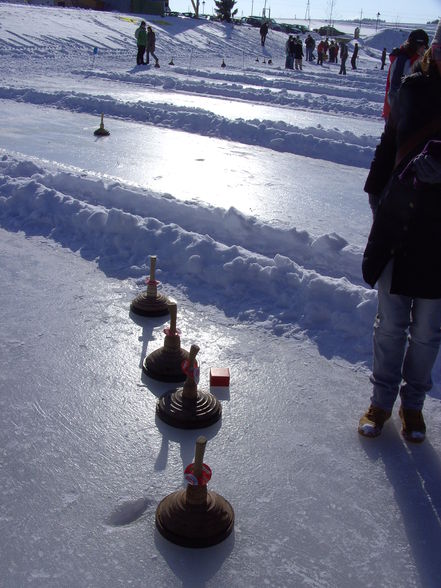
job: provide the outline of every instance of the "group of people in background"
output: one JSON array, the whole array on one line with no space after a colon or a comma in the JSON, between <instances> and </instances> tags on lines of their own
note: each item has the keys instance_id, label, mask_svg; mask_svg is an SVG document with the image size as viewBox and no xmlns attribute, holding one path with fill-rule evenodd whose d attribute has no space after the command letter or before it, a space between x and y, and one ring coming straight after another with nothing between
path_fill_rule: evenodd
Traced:
<instances>
[{"instance_id":1,"label":"group of people in background","mask_svg":"<svg viewBox=\"0 0 441 588\"><path fill-rule=\"evenodd\" d=\"M285 63L285 69L291 69L302 70L303 56L304 56L303 49L303 45L301 40L298 35L294 37L294 35L289 35L288 39L285 45L285 52L286 56Z\"/></svg>"},{"instance_id":2,"label":"group of people in background","mask_svg":"<svg viewBox=\"0 0 441 588\"><path fill-rule=\"evenodd\" d=\"M348 58L348 45L344 42L337 43L337 41L327 39L321 39L317 46L317 64L322 66L324 61L337 64L339 55L341 64L339 74L346 75L346 62ZM285 64L285 69L291 69L302 70L303 56L303 43L299 36L289 35L285 48L286 57ZM311 62L315 60L314 51L316 48L316 43L311 34L308 34L305 40L306 61ZM351 58L351 65L352 69L357 69L358 51L359 47L356 41Z\"/></svg>"},{"instance_id":3,"label":"group of people in background","mask_svg":"<svg viewBox=\"0 0 441 588\"><path fill-rule=\"evenodd\" d=\"M325 40L321 40L317 47L317 63L321 66L326 59L330 63L338 64L338 57L340 53L341 67L339 73L345 75L346 75L346 63L349 53L347 43L342 41L339 43L333 40L329 41L327 37ZM353 70L357 69L357 63L359 46L357 42L355 42L353 52L351 58L351 66Z\"/></svg>"},{"instance_id":4,"label":"group of people in background","mask_svg":"<svg viewBox=\"0 0 441 588\"><path fill-rule=\"evenodd\" d=\"M389 111L389 101L400 84L403 76L409 73L414 62L422 56L414 47L421 46L421 40L428 44L428 37L424 30L418 29L410 34L406 43L399 48L393 50L390 55L391 65L387 80L386 96L391 96L385 100L383 115L386 119ZM343 41L339 43L334 40L329 41L328 37L319 41L318 46L312 35L308 34L305 40L306 62L312 62L315 58L313 50L317 49L317 65L323 65L324 61L337 64L340 56L340 67L339 74L346 75L346 64L349 54L347 43ZM159 67L159 60L155 54L156 36L151 26L147 26L143 19L135 32L135 36L137 44L137 65L149 65L151 55L155 61L155 67ZM289 35L285 48L286 57L285 62L285 69L303 70L303 43L299 35ZM269 25L265 20L260 27L261 46L265 46L266 38L269 31ZM359 47L355 41L351 59L351 66L353 70L357 69L357 63ZM387 56L387 51L384 47L381 56L381 70L385 68Z\"/></svg>"}]
</instances>

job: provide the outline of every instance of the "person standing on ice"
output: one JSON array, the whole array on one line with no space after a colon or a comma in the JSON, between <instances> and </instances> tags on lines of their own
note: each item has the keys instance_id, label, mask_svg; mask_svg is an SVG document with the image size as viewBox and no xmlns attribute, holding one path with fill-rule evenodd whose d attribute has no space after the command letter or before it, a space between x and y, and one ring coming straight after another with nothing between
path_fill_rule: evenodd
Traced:
<instances>
[{"instance_id":1,"label":"person standing on ice","mask_svg":"<svg viewBox=\"0 0 441 588\"><path fill-rule=\"evenodd\" d=\"M137 41L137 46L138 50L137 57L137 65L145 65L144 58L144 54L146 50L147 40L146 25L146 21L141 21L140 26L136 29L135 33L135 37Z\"/></svg>"},{"instance_id":2,"label":"person standing on ice","mask_svg":"<svg viewBox=\"0 0 441 588\"><path fill-rule=\"evenodd\" d=\"M293 35L289 35L288 39L285 45L285 51L286 55L285 66L286 69L293 69L294 59L294 47L295 43Z\"/></svg>"},{"instance_id":3,"label":"person standing on ice","mask_svg":"<svg viewBox=\"0 0 441 588\"><path fill-rule=\"evenodd\" d=\"M385 64L386 62L387 52L386 48L383 48L381 56L381 70L384 70Z\"/></svg>"},{"instance_id":4,"label":"person standing on ice","mask_svg":"<svg viewBox=\"0 0 441 588\"><path fill-rule=\"evenodd\" d=\"M322 39L318 44L317 49L317 65L323 65L323 63L325 52L325 43Z\"/></svg>"},{"instance_id":5,"label":"person standing on ice","mask_svg":"<svg viewBox=\"0 0 441 588\"><path fill-rule=\"evenodd\" d=\"M302 59L304 54L303 53L303 48L301 39L298 36L295 40L293 47L294 61L294 65L296 70L302 70Z\"/></svg>"},{"instance_id":6,"label":"person standing on ice","mask_svg":"<svg viewBox=\"0 0 441 588\"><path fill-rule=\"evenodd\" d=\"M309 33L305 41L306 55L306 61L313 61L313 51L315 47L315 42L311 35Z\"/></svg>"},{"instance_id":7,"label":"person standing on ice","mask_svg":"<svg viewBox=\"0 0 441 588\"><path fill-rule=\"evenodd\" d=\"M155 54L155 49L156 37L154 32L151 27L152 26L148 26L147 29L147 36L146 59L146 64L149 64L149 59L150 53L155 60L155 67L159 67L159 61L156 55Z\"/></svg>"},{"instance_id":8,"label":"person standing on ice","mask_svg":"<svg viewBox=\"0 0 441 588\"><path fill-rule=\"evenodd\" d=\"M394 100L400 87L403 77L411 73L413 65L420 59L428 47L429 39L427 33L421 29L416 29L410 33L406 42L398 48L393 49L390 55L390 65L387 78L385 96L382 116L387 120Z\"/></svg>"},{"instance_id":9,"label":"person standing on ice","mask_svg":"<svg viewBox=\"0 0 441 588\"><path fill-rule=\"evenodd\" d=\"M359 47L357 41L354 46L353 55L352 53L351 62L351 66L353 70L357 69L356 65L356 61L358 57L358 55Z\"/></svg>"},{"instance_id":10,"label":"person standing on ice","mask_svg":"<svg viewBox=\"0 0 441 588\"><path fill-rule=\"evenodd\" d=\"M269 27L267 22L263 22L260 27L261 45L264 46L265 44L266 38L268 33Z\"/></svg>"},{"instance_id":11,"label":"person standing on ice","mask_svg":"<svg viewBox=\"0 0 441 588\"><path fill-rule=\"evenodd\" d=\"M340 69L339 74L346 75L346 63L348 56L348 50L347 46L344 42L340 42L340 53L341 65Z\"/></svg>"},{"instance_id":12,"label":"person standing on ice","mask_svg":"<svg viewBox=\"0 0 441 588\"><path fill-rule=\"evenodd\" d=\"M337 46L332 39L329 48L329 63L335 63L336 61L336 52Z\"/></svg>"},{"instance_id":13,"label":"person standing on ice","mask_svg":"<svg viewBox=\"0 0 441 588\"><path fill-rule=\"evenodd\" d=\"M373 365L371 379L373 390L370 407L360 420L358 430L364 437L377 437L381 433L384 423L390 418L396 398L400 395L401 403L399 414L402 425L402 435L407 441L418 443L425 440L426 427L422 411L426 394L432 387L431 373L439 350L441 339L441 19L431 47L425 54L415 73L405 78L398 93L375 154L365 186L375 216L363 258L363 277L370 286L378 285L378 313L374 324L373 343Z\"/></svg>"}]
</instances>

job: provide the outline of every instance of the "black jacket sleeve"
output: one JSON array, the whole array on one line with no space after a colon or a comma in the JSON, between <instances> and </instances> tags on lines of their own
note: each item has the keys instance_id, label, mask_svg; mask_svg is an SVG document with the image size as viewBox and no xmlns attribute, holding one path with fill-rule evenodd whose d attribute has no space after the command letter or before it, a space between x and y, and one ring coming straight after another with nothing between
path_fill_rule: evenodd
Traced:
<instances>
[{"instance_id":1,"label":"black jacket sleeve","mask_svg":"<svg viewBox=\"0 0 441 588\"><path fill-rule=\"evenodd\" d=\"M371 165L369 173L364 187L364 191L370 194L376 195L380 195L389 180L394 168L396 153L396 130L392 116L389 118L381 137L380 142L376 149Z\"/></svg>"}]
</instances>

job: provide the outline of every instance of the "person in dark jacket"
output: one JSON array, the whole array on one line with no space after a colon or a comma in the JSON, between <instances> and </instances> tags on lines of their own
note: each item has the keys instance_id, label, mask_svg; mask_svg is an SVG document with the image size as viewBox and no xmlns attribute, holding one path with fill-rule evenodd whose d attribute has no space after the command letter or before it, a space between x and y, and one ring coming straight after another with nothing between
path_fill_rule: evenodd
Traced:
<instances>
[{"instance_id":1,"label":"person in dark jacket","mask_svg":"<svg viewBox=\"0 0 441 588\"><path fill-rule=\"evenodd\" d=\"M390 65L387 78L385 96L382 116L387 120L395 97L400 87L403 77L410 74L413 66L424 55L429 43L429 39L427 33L422 29L416 29L410 33L405 43L398 48L393 49L390 55Z\"/></svg>"},{"instance_id":2,"label":"person in dark jacket","mask_svg":"<svg viewBox=\"0 0 441 588\"><path fill-rule=\"evenodd\" d=\"M373 390L370 407L360 420L358 431L362 436L375 437L379 435L386 420L390 418L398 393L401 399L400 415L403 435L408 442L424 441L426 428L422 412L425 396L432 386L431 374L441 343L441 20L432 47L426 52L419 71L405 78L375 154L365 186L374 212L374 219L363 259L363 277L370 286L378 285L378 314L374 325L372 382Z\"/></svg>"},{"instance_id":3,"label":"person in dark jacket","mask_svg":"<svg viewBox=\"0 0 441 588\"><path fill-rule=\"evenodd\" d=\"M385 65L386 61L387 53L387 49L385 48L383 48L381 56L381 70L384 70Z\"/></svg>"},{"instance_id":4,"label":"person in dark jacket","mask_svg":"<svg viewBox=\"0 0 441 588\"><path fill-rule=\"evenodd\" d=\"M151 27L152 26L148 26L147 29L147 35L146 58L146 64L149 64L149 59L150 53L155 60L155 67L159 67L159 61L156 55L155 54L155 47L156 37L154 32Z\"/></svg>"},{"instance_id":5,"label":"person in dark jacket","mask_svg":"<svg viewBox=\"0 0 441 588\"><path fill-rule=\"evenodd\" d=\"M336 63L336 57L338 49L338 47L332 39L329 48L329 63Z\"/></svg>"},{"instance_id":6,"label":"person in dark jacket","mask_svg":"<svg viewBox=\"0 0 441 588\"><path fill-rule=\"evenodd\" d=\"M313 51L315 47L315 41L309 33L305 41L306 53L306 60L309 61L313 61Z\"/></svg>"},{"instance_id":7,"label":"person in dark jacket","mask_svg":"<svg viewBox=\"0 0 441 588\"><path fill-rule=\"evenodd\" d=\"M140 26L136 29L135 33L135 37L137 41L137 50L138 48L137 57L137 65L145 65L144 60L144 54L146 50L147 40L146 25L146 21L141 21Z\"/></svg>"},{"instance_id":8,"label":"person in dark jacket","mask_svg":"<svg viewBox=\"0 0 441 588\"><path fill-rule=\"evenodd\" d=\"M303 47L301 39L298 37L296 37L295 42L293 46L294 61L295 69L298 70L302 70L302 59L304 54L303 53Z\"/></svg>"},{"instance_id":9,"label":"person in dark jacket","mask_svg":"<svg viewBox=\"0 0 441 588\"><path fill-rule=\"evenodd\" d=\"M285 55L286 53L285 68L288 69L293 69L294 59L294 55L295 41L293 35L289 35L288 39L285 45Z\"/></svg>"},{"instance_id":10,"label":"person in dark jacket","mask_svg":"<svg viewBox=\"0 0 441 588\"><path fill-rule=\"evenodd\" d=\"M263 22L260 27L261 45L264 46L265 44L266 38L268 33L269 27L267 22Z\"/></svg>"},{"instance_id":11,"label":"person in dark jacket","mask_svg":"<svg viewBox=\"0 0 441 588\"><path fill-rule=\"evenodd\" d=\"M339 74L346 75L346 63L348 56L348 50L347 46L344 42L340 42L340 53L341 65L340 69Z\"/></svg>"},{"instance_id":12,"label":"person in dark jacket","mask_svg":"<svg viewBox=\"0 0 441 588\"><path fill-rule=\"evenodd\" d=\"M358 57L358 55L359 47L357 41L354 46L353 55L352 53L351 62L351 66L354 71L356 68L356 61Z\"/></svg>"}]
</instances>

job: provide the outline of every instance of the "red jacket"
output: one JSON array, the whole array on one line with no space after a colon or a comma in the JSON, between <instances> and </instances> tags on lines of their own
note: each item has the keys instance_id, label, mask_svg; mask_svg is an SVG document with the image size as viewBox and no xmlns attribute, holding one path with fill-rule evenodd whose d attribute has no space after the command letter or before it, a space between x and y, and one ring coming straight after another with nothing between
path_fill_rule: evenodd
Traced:
<instances>
[{"instance_id":1,"label":"red jacket","mask_svg":"<svg viewBox=\"0 0 441 588\"><path fill-rule=\"evenodd\" d=\"M387 121L389 116L392 103L401 85L402 78L412 72L412 67L415 61L419 60L419 56L417 53L411 54L406 50L406 46L403 45L399 48L394 49L390 55L390 61L391 63L389 68L386 86L384 103L382 115Z\"/></svg>"}]
</instances>

